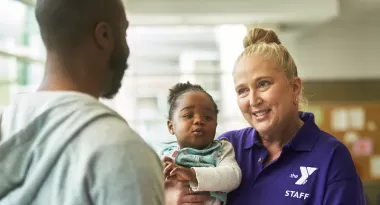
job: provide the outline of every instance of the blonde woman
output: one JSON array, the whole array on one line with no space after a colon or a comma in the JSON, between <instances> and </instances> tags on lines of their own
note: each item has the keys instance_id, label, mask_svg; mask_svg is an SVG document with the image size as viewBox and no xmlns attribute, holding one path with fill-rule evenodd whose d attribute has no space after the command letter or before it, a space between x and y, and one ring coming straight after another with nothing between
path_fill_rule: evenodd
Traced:
<instances>
[{"instance_id":1,"label":"blonde woman","mask_svg":"<svg viewBox=\"0 0 380 205\"><path fill-rule=\"evenodd\" d=\"M244 50L236 62L233 74L238 105L243 115L251 127L225 133L219 138L227 138L232 144L235 150L237 161L242 171L242 182L240 186L228 195L227 205L246 205L250 204L259 205L365 205L365 200L361 181L356 171L349 151L342 143L329 134L320 130L315 123L313 113L299 112L299 107L303 100L302 93L302 82L297 73L297 68L293 59L274 31L257 28L250 30L244 40ZM188 184L175 181L166 181L165 193L167 205L178 204L202 204L208 197L206 193L196 195L188 192Z\"/></svg>"}]
</instances>

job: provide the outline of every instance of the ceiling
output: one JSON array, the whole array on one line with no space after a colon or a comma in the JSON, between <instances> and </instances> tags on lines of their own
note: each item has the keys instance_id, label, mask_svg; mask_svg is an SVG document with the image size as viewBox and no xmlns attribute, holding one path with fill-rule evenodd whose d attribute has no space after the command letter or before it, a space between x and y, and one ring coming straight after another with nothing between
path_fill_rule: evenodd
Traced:
<instances>
[{"instance_id":1,"label":"ceiling","mask_svg":"<svg viewBox=\"0 0 380 205\"><path fill-rule=\"evenodd\" d=\"M242 24L248 27L257 26L271 28L277 31L283 42L310 28L337 18L356 18L376 8L380 8L380 1L375 0L262 0L189 0L124 0L128 17L131 23L131 28L127 31L128 41L132 51L131 60L133 65L147 74L153 68L157 70L178 69L180 58L185 53L196 53L219 52L219 47L217 39L219 25L232 24ZM20 0L29 5L34 4L35 0Z\"/></svg>"},{"instance_id":2,"label":"ceiling","mask_svg":"<svg viewBox=\"0 0 380 205\"><path fill-rule=\"evenodd\" d=\"M126 8L131 20L132 24L137 25L176 25L180 24L201 25L234 24L278 23L293 22L317 22L326 20L338 15L339 7L337 0L289 0L285 1L281 0L238 0L234 1L228 0L159 0L125 0Z\"/></svg>"},{"instance_id":3,"label":"ceiling","mask_svg":"<svg viewBox=\"0 0 380 205\"><path fill-rule=\"evenodd\" d=\"M176 67L172 64L178 64L181 55L186 52L219 52L219 46L217 40L219 25L234 24L242 24L247 26L258 25L271 28L281 32L281 30L291 34L295 31L326 21L335 17L339 14L339 6L337 0L289 0L285 1L281 0L239 0L235 1L225 0L210 0L206 1L200 0L125 0L125 4L128 17L131 23L131 28L128 32L128 41L131 48L133 65L141 71L152 68L142 61L154 62L155 67Z\"/></svg>"},{"instance_id":4,"label":"ceiling","mask_svg":"<svg viewBox=\"0 0 380 205\"><path fill-rule=\"evenodd\" d=\"M226 0L153 0L125 0L127 14L131 24L131 28L128 34L128 38L132 51L132 59L139 70L152 69L149 63L141 64L141 61L152 62L159 68L169 67L173 69L182 54L189 51L198 52L208 51L213 52L219 52L219 45L217 39L219 25L232 24L241 24L247 27L259 26L276 30L283 42L294 39L299 34L321 24L339 19L360 19L372 13L380 12L380 1L376 0L287 0L238 0L234 1Z\"/></svg>"}]
</instances>

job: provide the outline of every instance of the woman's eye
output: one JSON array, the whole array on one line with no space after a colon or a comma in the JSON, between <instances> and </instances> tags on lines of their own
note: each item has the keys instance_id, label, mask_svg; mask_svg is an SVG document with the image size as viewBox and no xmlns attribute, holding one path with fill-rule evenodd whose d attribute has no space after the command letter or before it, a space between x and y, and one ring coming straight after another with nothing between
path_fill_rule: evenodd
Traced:
<instances>
[{"instance_id":1,"label":"woman's eye","mask_svg":"<svg viewBox=\"0 0 380 205\"><path fill-rule=\"evenodd\" d=\"M242 88L244 89L239 89L238 91L238 95L240 95L245 93L249 90L246 88Z\"/></svg>"},{"instance_id":2,"label":"woman's eye","mask_svg":"<svg viewBox=\"0 0 380 205\"><path fill-rule=\"evenodd\" d=\"M258 86L259 88L268 86L269 85L271 84L267 81L260 81L258 84Z\"/></svg>"}]
</instances>

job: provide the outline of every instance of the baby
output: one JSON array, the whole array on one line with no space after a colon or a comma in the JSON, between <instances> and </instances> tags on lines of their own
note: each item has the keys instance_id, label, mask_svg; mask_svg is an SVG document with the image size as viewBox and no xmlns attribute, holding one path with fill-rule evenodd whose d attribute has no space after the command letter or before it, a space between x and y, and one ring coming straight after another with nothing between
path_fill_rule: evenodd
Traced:
<instances>
[{"instance_id":1,"label":"baby","mask_svg":"<svg viewBox=\"0 0 380 205\"><path fill-rule=\"evenodd\" d=\"M232 144L225 139L218 140L214 140L216 131L218 109L216 104L211 95L206 92L201 86L188 83L178 83L171 90L168 98L169 110L169 119L167 123L168 129L171 134L176 136L177 142L163 149L161 153L165 159L165 164L164 173L166 178L170 177L174 177L178 180L185 181L189 181L190 187L189 191L200 192L206 191L210 192L211 198L206 204L209 205L222 205L227 203L227 193L235 189L240 185L241 179L241 171L235 159L235 153Z\"/></svg>"}]
</instances>

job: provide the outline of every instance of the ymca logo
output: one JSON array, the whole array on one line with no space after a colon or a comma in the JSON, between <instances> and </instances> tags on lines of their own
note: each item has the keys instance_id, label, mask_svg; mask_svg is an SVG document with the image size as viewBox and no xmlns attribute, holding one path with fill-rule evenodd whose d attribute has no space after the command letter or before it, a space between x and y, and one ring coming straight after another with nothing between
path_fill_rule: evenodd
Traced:
<instances>
[{"instance_id":1,"label":"ymca logo","mask_svg":"<svg viewBox=\"0 0 380 205\"><path fill-rule=\"evenodd\" d=\"M314 167L306 167L302 166L300 167L301 177L294 183L297 185L302 185L306 184L307 180L309 177L310 176L318 169ZM296 176L298 177L297 174ZM296 178L295 176L294 178Z\"/></svg>"}]
</instances>

